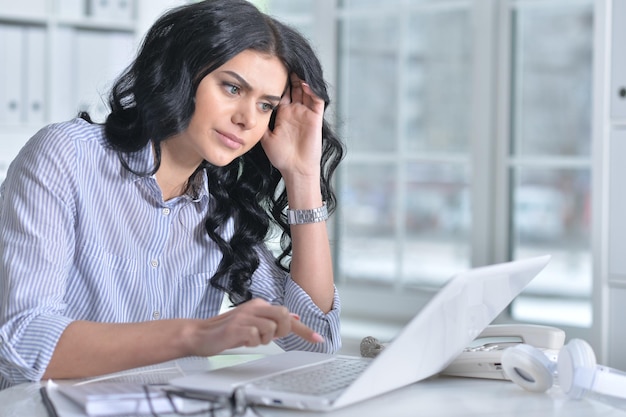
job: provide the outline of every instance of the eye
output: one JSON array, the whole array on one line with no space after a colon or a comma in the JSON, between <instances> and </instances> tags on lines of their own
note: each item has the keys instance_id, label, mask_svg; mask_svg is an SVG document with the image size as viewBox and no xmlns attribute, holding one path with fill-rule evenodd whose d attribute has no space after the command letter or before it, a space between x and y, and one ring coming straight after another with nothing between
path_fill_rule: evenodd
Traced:
<instances>
[{"instance_id":1,"label":"eye","mask_svg":"<svg viewBox=\"0 0 626 417\"><path fill-rule=\"evenodd\" d=\"M241 91L239 90L241 90L239 86L229 83L224 83L224 86L226 90L229 94L236 95Z\"/></svg>"},{"instance_id":2,"label":"eye","mask_svg":"<svg viewBox=\"0 0 626 417\"><path fill-rule=\"evenodd\" d=\"M275 106L269 103L261 103L260 106L262 111L265 112L272 112L275 108Z\"/></svg>"}]
</instances>

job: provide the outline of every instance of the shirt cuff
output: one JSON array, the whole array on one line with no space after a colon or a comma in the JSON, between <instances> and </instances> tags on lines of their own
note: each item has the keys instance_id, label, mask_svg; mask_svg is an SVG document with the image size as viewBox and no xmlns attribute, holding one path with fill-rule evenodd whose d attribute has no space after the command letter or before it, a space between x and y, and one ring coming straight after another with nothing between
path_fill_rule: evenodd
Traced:
<instances>
[{"instance_id":1,"label":"shirt cuff","mask_svg":"<svg viewBox=\"0 0 626 417\"><path fill-rule=\"evenodd\" d=\"M326 341L318 344L310 343L295 335L291 334L281 339L277 340L277 344L286 350L300 350L315 351L327 353L336 353L341 347L340 322L340 314L341 310L340 299L335 287L334 294L333 308L327 313L324 313L312 300L308 294L294 281L289 277L286 282L285 287L285 297L284 304L290 311L299 315L302 322L321 335Z\"/></svg>"},{"instance_id":2,"label":"shirt cuff","mask_svg":"<svg viewBox=\"0 0 626 417\"><path fill-rule=\"evenodd\" d=\"M47 368L61 334L73 320L67 317L55 315L40 315L33 319L14 342L3 333L0 343L0 372L4 378L14 384L31 381L40 381Z\"/></svg>"}]
</instances>

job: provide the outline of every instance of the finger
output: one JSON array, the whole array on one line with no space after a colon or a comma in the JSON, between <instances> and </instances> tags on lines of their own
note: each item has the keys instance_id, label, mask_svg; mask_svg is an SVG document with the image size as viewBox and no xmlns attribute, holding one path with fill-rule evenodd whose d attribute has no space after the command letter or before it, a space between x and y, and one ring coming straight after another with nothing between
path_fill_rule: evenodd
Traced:
<instances>
[{"instance_id":1,"label":"finger","mask_svg":"<svg viewBox=\"0 0 626 417\"><path fill-rule=\"evenodd\" d=\"M291 103L292 102L291 95L291 87L289 86L281 97L281 98L278 105L279 107L282 105L287 105Z\"/></svg>"},{"instance_id":2,"label":"finger","mask_svg":"<svg viewBox=\"0 0 626 417\"><path fill-rule=\"evenodd\" d=\"M293 316L291 319L291 331L295 334L304 339L312 343L323 343L324 339L321 335L317 333L307 326L295 318Z\"/></svg>"},{"instance_id":3,"label":"finger","mask_svg":"<svg viewBox=\"0 0 626 417\"><path fill-rule=\"evenodd\" d=\"M266 345L275 339L278 326L274 321L268 319L256 318L249 323L241 327L241 334L244 339L242 342L246 346L251 347L261 345Z\"/></svg>"},{"instance_id":4,"label":"finger","mask_svg":"<svg viewBox=\"0 0 626 417\"><path fill-rule=\"evenodd\" d=\"M306 96L303 100L303 104L304 104L315 112L318 113L323 113L325 104L323 99L322 99L316 95L308 84L303 82L302 85L302 89Z\"/></svg>"},{"instance_id":5,"label":"finger","mask_svg":"<svg viewBox=\"0 0 626 417\"><path fill-rule=\"evenodd\" d=\"M242 333L243 338L242 342L243 346L250 347L254 347L259 346L262 342L262 338L258 328L253 326L243 327L241 334Z\"/></svg>"},{"instance_id":6,"label":"finger","mask_svg":"<svg viewBox=\"0 0 626 417\"><path fill-rule=\"evenodd\" d=\"M281 320L278 322L278 326L276 330L276 338L287 336L288 334L292 332L292 320L300 321L300 316L295 313L288 312L287 317L286 315L286 320Z\"/></svg>"},{"instance_id":7,"label":"finger","mask_svg":"<svg viewBox=\"0 0 626 417\"><path fill-rule=\"evenodd\" d=\"M266 319L259 323L257 327L259 332L260 339L262 344L267 344L271 342L276 336L279 325L276 321Z\"/></svg>"},{"instance_id":8,"label":"finger","mask_svg":"<svg viewBox=\"0 0 626 417\"><path fill-rule=\"evenodd\" d=\"M304 96L303 89L301 84L297 84L299 85L293 85L292 84L290 98L291 96L291 103L294 103L303 104L303 100Z\"/></svg>"},{"instance_id":9,"label":"finger","mask_svg":"<svg viewBox=\"0 0 626 417\"><path fill-rule=\"evenodd\" d=\"M303 82L296 74L292 74L291 81L291 95L290 93L292 103L302 103L304 95L302 86Z\"/></svg>"},{"instance_id":10,"label":"finger","mask_svg":"<svg viewBox=\"0 0 626 417\"><path fill-rule=\"evenodd\" d=\"M259 302L254 303L254 317L252 318L252 322L258 328L263 340L272 339L275 337L281 337L287 335L290 331L291 326L290 325L291 316L288 310L285 306L271 305L266 302Z\"/></svg>"}]
</instances>

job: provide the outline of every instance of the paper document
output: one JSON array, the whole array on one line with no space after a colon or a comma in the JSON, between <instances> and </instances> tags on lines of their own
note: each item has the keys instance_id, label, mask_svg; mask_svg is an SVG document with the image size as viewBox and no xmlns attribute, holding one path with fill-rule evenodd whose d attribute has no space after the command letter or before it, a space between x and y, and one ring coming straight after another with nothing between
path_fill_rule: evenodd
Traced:
<instances>
[{"instance_id":1,"label":"paper document","mask_svg":"<svg viewBox=\"0 0 626 417\"><path fill-rule=\"evenodd\" d=\"M180 408L181 404L175 405L176 398L170 400L162 389L157 386L144 385L136 383L104 382L83 385L59 384L53 388L72 401L89 416L108 416L152 414L158 414L171 413Z\"/></svg>"}]
</instances>

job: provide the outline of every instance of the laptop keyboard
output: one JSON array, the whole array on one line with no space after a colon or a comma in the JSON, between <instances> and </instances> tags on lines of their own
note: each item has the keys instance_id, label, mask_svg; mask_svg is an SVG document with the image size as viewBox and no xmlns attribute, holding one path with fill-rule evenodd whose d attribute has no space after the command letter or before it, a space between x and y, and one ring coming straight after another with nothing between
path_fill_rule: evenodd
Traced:
<instances>
[{"instance_id":1,"label":"laptop keyboard","mask_svg":"<svg viewBox=\"0 0 626 417\"><path fill-rule=\"evenodd\" d=\"M335 358L330 361L317 365L277 375L254 382L255 386L266 389L305 394L312 395L322 395L343 389L350 385L364 370L370 364L370 360L358 360L347 358Z\"/></svg>"}]
</instances>

